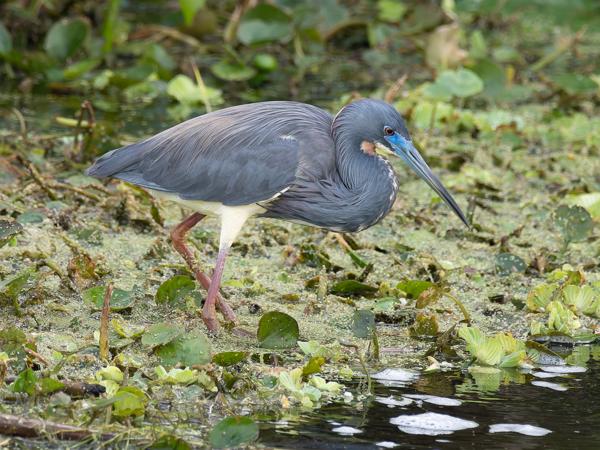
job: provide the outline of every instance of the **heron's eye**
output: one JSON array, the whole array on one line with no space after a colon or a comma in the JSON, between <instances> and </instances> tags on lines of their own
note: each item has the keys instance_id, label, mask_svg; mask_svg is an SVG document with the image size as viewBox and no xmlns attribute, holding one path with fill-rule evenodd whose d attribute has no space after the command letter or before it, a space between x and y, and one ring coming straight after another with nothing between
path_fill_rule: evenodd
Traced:
<instances>
[{"instance_id":1,"label":"heron's eye","mask_svg":"<svg viewBox=\"0 0 600 450\"><path fill-rule=\"evenodd\" d=\"M394 134L394 130L390 127L389 126L385 126L384 129L384 134L388 136L390 136Z\"/></svg>"}]
</instances>

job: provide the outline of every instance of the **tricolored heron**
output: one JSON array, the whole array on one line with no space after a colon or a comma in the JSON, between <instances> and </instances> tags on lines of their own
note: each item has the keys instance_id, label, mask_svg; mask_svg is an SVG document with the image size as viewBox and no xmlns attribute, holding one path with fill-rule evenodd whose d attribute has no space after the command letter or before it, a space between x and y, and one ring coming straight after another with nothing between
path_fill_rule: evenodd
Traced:
<instances>
[{"instance_id":1,"label":"tricolored heron","mask_svg":"<svg viewBox=\"0 0 600 450\"><path fill-rule=\"evenodd\" d=\"M379 100L362 99L345 106L334 116L315 106L297 102L275 101L234 106L191 119L140 142L110 151L98 159L87 171L88 175L117 178L142 187L157 197L175 201L194 211L170 232L174 248L181 254L199 282L208 292L201 316L211 332L218 330L217 306L226 319L235 323L235 314L218 292L226 257L232 243L248 218L254 216L282 219L340 232L358 232L376 224L390 211L398 190L398 181L390 164L382 155L397 155L446 202L464 223L469 225L459 206L430 169L413 144L401 115L390 105ZM212 279L200 270L191 251L184 242L186 233L208 214L221 218L220 244Z\"/></svg>"}]
</instances>

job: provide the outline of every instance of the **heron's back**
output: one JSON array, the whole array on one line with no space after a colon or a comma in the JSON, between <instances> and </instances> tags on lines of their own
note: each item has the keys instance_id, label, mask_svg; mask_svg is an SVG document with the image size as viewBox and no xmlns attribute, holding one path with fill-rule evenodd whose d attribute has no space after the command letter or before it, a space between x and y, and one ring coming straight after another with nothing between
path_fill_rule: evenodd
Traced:
<instances>
[{"instance_id":1,"label":"heron's back","mask_svg":"<svg viewBox=\"0 0 600 450\"><path fill-rule=\"evenodd\" d=\"M175 193L182 198L218 202L233 205L247 204L268 199L293 183L297 176L320 178L325 177L335 166L335 153L331 133L332 116L325 111L312 105L295 102L277 101L241 105L220 110L191 119L143 141L111 151L99 158L87 173L99 177L114 177L151 189Z\"/></svg>"}]
</instances>

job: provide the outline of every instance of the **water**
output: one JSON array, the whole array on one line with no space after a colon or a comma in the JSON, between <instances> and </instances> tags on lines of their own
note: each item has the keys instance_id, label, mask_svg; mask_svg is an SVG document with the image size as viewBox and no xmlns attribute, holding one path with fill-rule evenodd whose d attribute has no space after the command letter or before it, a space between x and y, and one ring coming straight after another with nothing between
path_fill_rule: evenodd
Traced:
<instances>
[{"instance_id":1,"label":"water","mask_svg":"<svg viewBox=\"0 0 600 450\"><path fill-rule=\"evenodd\" d=\"M424 375L414 382L389 386L376 381L374 385L374 396L357 406L355 402L330 404L318 410L297 416L263 423L259 442L268 447L304 449L364 449L387 448L418 449L574 449L583 450L600 448L600 384L598 380L600 361L589 362L586 372L556 375L543 371L548 377L539 376L542 371L534 371L537 376L516 371L503 372L499 377L473 377L458 371ZM409 426L416 420L408 416L422 415L426 422L432 422L433 430ZM452 418L463 420L457 424L470 427L456 431L448 431L454 424ZM504 424L520 425L521 433L502 431L510 427ZM538 382L553 384L567 389L556 390Z\"/></svg>"}]
</instances>

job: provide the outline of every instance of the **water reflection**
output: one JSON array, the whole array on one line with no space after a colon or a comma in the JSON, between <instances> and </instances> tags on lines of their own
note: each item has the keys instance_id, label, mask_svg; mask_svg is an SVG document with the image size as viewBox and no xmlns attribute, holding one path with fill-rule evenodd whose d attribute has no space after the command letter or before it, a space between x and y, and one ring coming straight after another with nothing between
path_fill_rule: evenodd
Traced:
<instances>
[{"instance_id":1,"label":"water reflection","mask_svg":"<svg viewBox=\"0 0 600 450\"><path fill-rule=\"evenodd\" d=\"M353 449L396 448L433 449L463 448L510 449L556 448L591 449L600 448L600 402L589 400L600 398L600 346L574 350L577 355L566 359L578 366L542 366L529 371L476 369L465 373L454 371L421 375L417 378L406 376L406 372L390 369L379 373L374 388L376 395L360 403L331 404L315 411L287 417L288 429L277 428L267 423L263 424L260 439L262 444L279 448L328 449L340 448Z\"/></svg>"}]
</instances>

